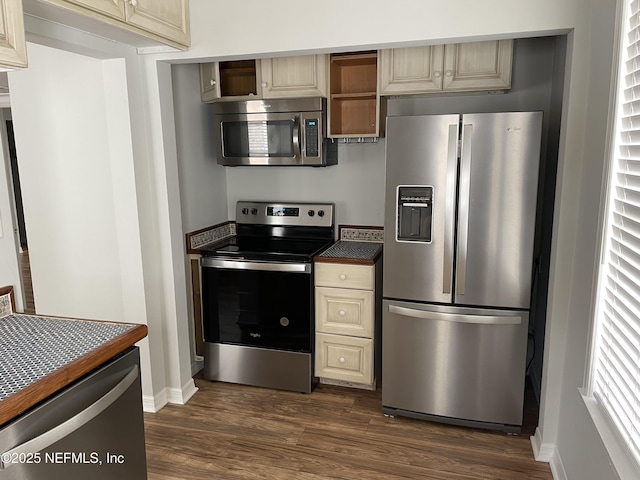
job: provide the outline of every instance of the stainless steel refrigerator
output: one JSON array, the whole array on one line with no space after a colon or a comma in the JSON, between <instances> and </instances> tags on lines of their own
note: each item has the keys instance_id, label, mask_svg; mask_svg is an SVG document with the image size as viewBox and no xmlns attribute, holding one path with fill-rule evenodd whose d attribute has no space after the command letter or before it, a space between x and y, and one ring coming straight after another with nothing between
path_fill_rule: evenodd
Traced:
<instances>
[{"instance_id":1,"label":"stainless steel refrigerator","mask_svg":"<svg viewBox=\"0 0 640 480\"><path fill-rule=\"evenodd\" d=\"M535 222L542 121L542 112L512 112L491 114L438 115L389 117L387 121L385 226L384 237L382 392L383 413L518 432L522 424Z\"/></svg>"}]
</instances>

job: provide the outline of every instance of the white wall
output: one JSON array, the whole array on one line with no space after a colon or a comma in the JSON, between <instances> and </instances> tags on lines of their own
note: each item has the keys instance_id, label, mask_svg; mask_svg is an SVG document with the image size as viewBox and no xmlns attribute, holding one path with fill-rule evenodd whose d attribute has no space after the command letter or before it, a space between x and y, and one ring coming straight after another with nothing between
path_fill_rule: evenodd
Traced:
<instances>
[{"instance_id":1,"label":"white wall","mask_svg":"<svg viewBox=\"0 0 640 480\"><path fill-rule=\"evenodd\" d=\"M119 319L123 318L122 288L109 149L106 136L107 123L101 61L91 58L30 44L28 50L31 68L9 74L10 89L14 104L13 115L30 255L34 296L39 313L84 318ZM36 107L43 114L36 116L30 115ZM93 269L101 274L91 276ZM47 76L49 81L41 82Z\"/></svg>"},{"instance_id":2,"label":"white wall","mask_svg":"<svg viewBox=\"0 0 640 480\"><path fill-rule=\"evenodd\" d=\"M21 136L17 138L18 162L27 164L27 183L34 186L42 185L45 190L31 189L23 194L34 207L25 212L27 228L40 253L32 259L35 295L46 300L42 310L37 300L37 312L148 324L148 337L140 342L144 409L155 411L170 401L183 403L195 390L189 366L188 315L176 313L182 306L173 293L166 294L167 282L174 288L172 262L161 262L168 235L160 232L165 225L158 214L167 203L167 169L152 162L152 146L149 135L151 117L141 58L133 48L27 15L25 22L29 46L35 53L29 57L29 69L8 74L14 77L14 123ZM79 201L69 201L68 193L57 191L61 186L81 192ZM46 200L56 207L51 213L57 219L48 223L40 208L50 208ZM8 195L10 184L0 181L0 196ZM43 49L39 44L53 46L57 49ZM29 230L29 223L35 223L36 231ZM17 264L10 273L18 275ZM45 171L52 172L47 183ZM55 249L47 242L53 237ZM15 249L8 258L16 258ZM56 276L56 267L63 272Z\"/></svg>"},{"instance_id":3,"label":"white wall","mask_svg":"<svg viewBox=\"0 0 640 480\"><path fill-rule=\"evenodd\" d=\"M0 286L13 286L17 311L23 311L24 305L18 260L19 241L14 234L14 226L18 224L15 217L10 161L7 147L4 108L0 112L0 146L0 186L6 182L7 188L0 188Z\"/></svg>"},{"instance_id":4,"label":"white wall","mask_svg":"<svg viewBox=\"0 0 640 480\"><path fill-rule=\"evenodd\" d=\"M186 64L172 66L173 96L174 102L179 180L182 218L182 232L187 233L227 221L227 199L226 168L217 164L212 124L213 118L213 109L211 105L202 103L199 91L200 79L198 64Z\"/></svg>"}]
</instances>

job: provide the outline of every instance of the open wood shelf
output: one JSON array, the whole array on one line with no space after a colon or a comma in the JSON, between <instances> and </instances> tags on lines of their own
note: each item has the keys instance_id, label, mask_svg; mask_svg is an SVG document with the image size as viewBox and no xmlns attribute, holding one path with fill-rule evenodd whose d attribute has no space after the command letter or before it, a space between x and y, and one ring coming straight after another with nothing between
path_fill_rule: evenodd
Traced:
<instances>
[{"instance_id":1,"label":"open wood shelf","mask_svg":"<svg viewBox=\"0 0 640 480\"><path fill-rule=\"evenodd\" d=\"M354 100L371 99L375 99L376 95L376 92L364 92L360 93L341 93L331 94L331 99L342 100Z\"/></svg>"},{"instance_id":2,"label":"open wood shelf","mask_svg":"<svg viewBox=\"0 0 640 480\"><path fill-rule=\"evenodd\" d=\"M220 84L221 96L238 96L257 95L257 69L255 60L241 60L237 61L220 62L219 66Z\"/></svg>"},{"instance_id":3,"label":"open wood shelf","mask_svg":"<svg viewBox=\"0 0 640 480\"><path fill-rule=\"evenodd\" d=\"M330 135L340 137L353 136L377 136L378 130L379 97L377 91L377 52L372 51L341 54L335 54L331 56L330 69Z\"/></svg>"}]
</instances>

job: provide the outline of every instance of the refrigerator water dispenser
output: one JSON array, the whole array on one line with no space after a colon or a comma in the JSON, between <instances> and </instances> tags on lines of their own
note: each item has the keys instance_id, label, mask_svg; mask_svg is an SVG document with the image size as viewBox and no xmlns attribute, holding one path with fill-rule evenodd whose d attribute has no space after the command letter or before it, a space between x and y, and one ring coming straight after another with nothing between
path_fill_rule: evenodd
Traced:
<instances>
[{"instance_id":1,"label":"refrigerator water dispenser","mask_svg":"<svg viewBox=\"0 0 640 480\"><path fill-rule=\"evenodd\" d=\"M432 213L433 187L429 186L398 186L397 193L397 219L396 240L403 242L413 242L430 243L432 232Z\"/></svg>"}]
</instances>

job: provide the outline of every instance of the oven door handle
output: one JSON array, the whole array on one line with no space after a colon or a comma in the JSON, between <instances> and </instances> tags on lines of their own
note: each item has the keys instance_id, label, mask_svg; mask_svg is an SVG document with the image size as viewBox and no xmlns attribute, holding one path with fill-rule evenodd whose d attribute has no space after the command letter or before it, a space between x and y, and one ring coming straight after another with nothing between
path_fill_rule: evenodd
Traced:
<instances>
[{"instance_id":1,"label":"oven door handle","mask_svg":"<svg viewBox=\"0 0 640 480\"><path fill-rule=\"evenodd\" d=\"M201 257L201 267L228 269L253 270L310 274L312 269L312 263L262 262L238 260L228 260L205 257Z\"/></svg>"}]
</instances>

